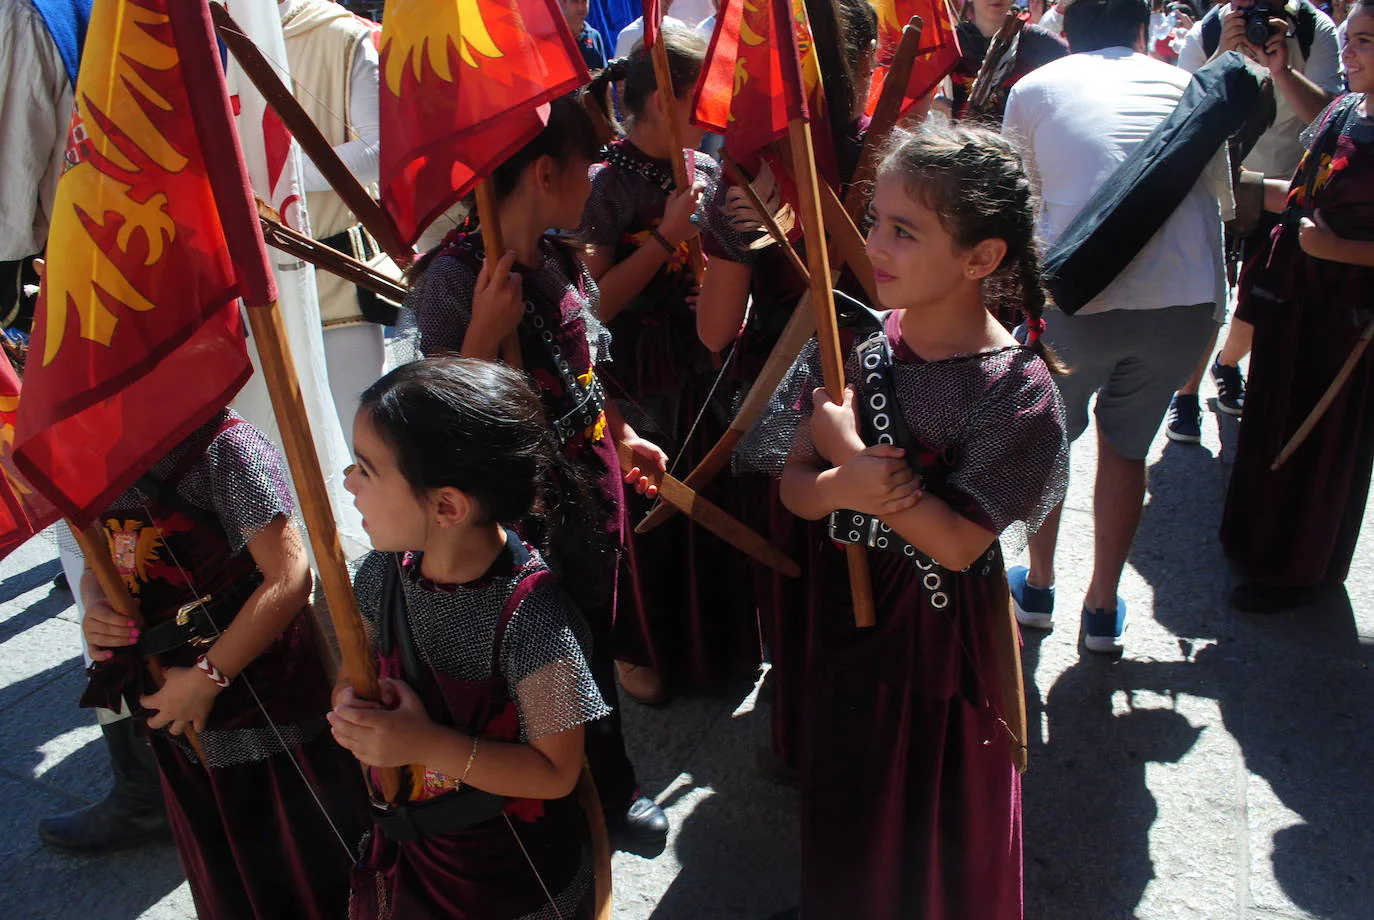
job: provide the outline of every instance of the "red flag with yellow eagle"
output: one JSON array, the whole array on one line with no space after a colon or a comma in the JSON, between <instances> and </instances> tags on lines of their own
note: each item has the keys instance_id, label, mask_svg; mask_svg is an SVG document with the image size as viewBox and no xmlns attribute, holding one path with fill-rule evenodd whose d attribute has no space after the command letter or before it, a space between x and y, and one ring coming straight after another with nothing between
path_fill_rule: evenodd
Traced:
<instances>
[{"instance_id":1,"label":"red flag with yellow eagle","mask_svg":"<svg viewBox=\"0 0 1374 920\"><path fill-rule=\"evenodd\" d=\"M387 7L381 38L381 199L408 242L414 242L426 226L543 128L539 107L589 82L590 76L556 0L391 0Z\"/></svg>"},{"instance_id":2,"label":"red flag with yellow eagle","mask_svg":"<svg viewBox=\"0 0 1374 920\"><path fill-rule=\"evenodd\" d=\"M789 117L772 2L790 2L807 98L810 104L813 124L823 123L824 106L818 62L803 0L722 0L706 60L697 84L693 102L693 122L699 126L725 137L725 151L736 161L747 165L758 151L787 134ZM817 147L826 152L833 146L828 139Z\"/></svg>"},{"instance_id":3,"label":"red flag with yellow eagle","mask_svg":"<svg viewBox=\"0 0 1374 920\"><path fill-rule=\"evenodd\" d=\"M903 114L936 87L955 67L962 55L957 38L958 18L949 0L868 0L877 13L879 34L876 63L868 100L868 113L872 114L882 89L903 29L913 16L920 16L923 24L917 55L900 110Z\"/></svg>"},{"instance_id":4,"label":"red flag with yellow eagle","mask_svg":"<svg viewBox=\"0 0 1374 920\"><path fill-rule=\"evenodd\" d=\"M64 165L50 230L47 265L15 435L15 466L67 516L82 527L168 450L223 408L251 374L237 298L260 304L275 296L245 179L205 0L103 0L95 5L85 43Z\"/></svg>"},{"instance_id":5,"label":"red flag with yellow eagle","mask_svg":"<svg viewBox=\"0 0 1374 920\"><path fill-rule=\"evenodd\" d=\"M26 482L14 467L12 458L18 406L20 401L20 380L11 363L0 355L0 475L0 522L0 559L58 519L56 508Z\"/></svg>"}]
</instances>

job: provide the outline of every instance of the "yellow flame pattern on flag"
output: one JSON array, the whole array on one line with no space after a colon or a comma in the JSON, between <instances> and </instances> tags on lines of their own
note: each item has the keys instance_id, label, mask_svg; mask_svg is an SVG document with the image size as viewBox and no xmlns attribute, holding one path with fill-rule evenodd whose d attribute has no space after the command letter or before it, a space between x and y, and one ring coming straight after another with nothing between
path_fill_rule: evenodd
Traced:
<instances>
[{"instance_id":1,"label":"yellow flame pattern on flag","mask_svg":"<svg viewBox=\"0 0 1374 920\"><path fill-rule=\"evenodd\" d=\"M463 63L474 68L479 66L476 55L491 59L503 57L504 53L496 44L482 13L480 0L455 0L442 4L429 0L394 0L387 10L381 38L381 52L385 70L384 76L389 92L399 97L404 73L409 67L416 80L423 81L425 60L439 78L449 83L455 82L450 62L449 48L456 48Z\"/></svg>"},{"instance_id":2,"label":"yellow flame pattern on flag","mask_svg":"<svg viewBox=\"0 0 1374 920\"><path fill-rule=\"evenodd\" d=\"M47 325L42 360L44 367L52 363L63 343L69 306L78 312L80 337L109 348L119 319L111 308L113 302L142 313L157 306L136 289L122 268L136 233L141 232L147 244L144 266L156 264L176 237L177 227L167 210L167 196L159 191L138 202L130 194L131 186L99 170L88 158L70 163L58 186L46 278ZM135 175L149 166L170 173L180 172L189 161L168 143L145 109L172 114L172 104L144 79L143 71L167 72L178 68L177 49L156 39L148 28L164 26L167 16L126 2L97 3L82 61L83 80L79 81L72 133L118 168ZM82 224L81 217L102 228L122 220L115 239L118 253L106 253ZM104 113L146 159L136 162L90 114Z\"/></svg>"}]
</instances>

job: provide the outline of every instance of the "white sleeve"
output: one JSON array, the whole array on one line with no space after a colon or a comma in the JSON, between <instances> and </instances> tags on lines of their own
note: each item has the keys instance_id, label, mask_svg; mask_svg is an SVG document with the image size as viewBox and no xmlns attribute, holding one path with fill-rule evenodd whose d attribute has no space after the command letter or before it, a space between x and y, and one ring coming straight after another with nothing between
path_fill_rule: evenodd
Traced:
<instances>
[{"instance_id":1,"label":"white sleeve","mask_svg":"<svg viewBox=\"0 0 1374 920\"><path fill-rule=\"evenodd\" d=\"M378 183L380 173L380 131L379 108L380 78L378 53L372 41L365 39L360 42L354 58L350 80L349 118L354 138L333 148L353 174L364 185ZM303 184L306 192L326 191L331 188L310 157L304 157Z\"/></svg>"},{"instance_id":2,"label":"white sleeve","mask_svg":"<svg viewBox=\"0 0 1374 920\"><path fill-rule=\"evenodd\" d=\"M1202 43L1202 20L1199 20L1188 32L1178 56L1177 66L1190 73L1196 72L1206 63L1208 57Z\"/></svg>"},{"instance_id":3,"label":"white sleeve","mask_svg":"<svg viewBox=\"0 0 1374 920\"><path fill-rule=\"evenodd\" d=\"M641 40L643 33L643 18L635 20L622 29L616 40L614 58L620 58L628 56L636 43Z\"/></svg>"},{"instance_id":4,"label":"white sleeve","mask_svg":"<svg viewBox=\"0 0 1374 920\"><path fill-rule=\"evenodd\" d=\"M0 4L0 162L5 164L0 174L0 260L11 261L31 256L43 249L47 235L72 107L72 88L54 42L36 11L27 3Z\"/></svg>"},{"instance_id":5,"label":"white sleeve","mask_svg":"<svg viewBox=\"0 0 1374 920\"><path fill-rule=\"evenodd\" d=\"M1344 89L1343 68L1340 44L1335 23L1325 14L1316 10L1316 24L1312 44L1303 74L1318 87L1330 93L1339 93Z\"/></svg>"}]
</instances>

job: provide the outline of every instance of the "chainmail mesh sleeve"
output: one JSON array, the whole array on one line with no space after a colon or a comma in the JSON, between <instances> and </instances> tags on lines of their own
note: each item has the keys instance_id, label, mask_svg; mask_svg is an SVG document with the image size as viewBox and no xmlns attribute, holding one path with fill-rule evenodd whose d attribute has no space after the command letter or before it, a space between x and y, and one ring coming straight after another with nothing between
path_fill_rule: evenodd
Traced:
<instances>
[{"instance_id":1,"label":"chainmail mesh sleeve","mask_svg":"<svg viewBox=\"0 0 1374 920\"><path fill-rule=\"evenodd\" d=\"M224 529L232 553L237 553L279 516L292 517L295 507L281 455L269 439L249 423L241 422L220 433L177 485L177 492L190 503L214 512Z\"/></svg>"},{"instance_id":2,"label":"chainmail mesh sleeve","mask_svg":"<svg viewBox=\"0 0 1374 920\"><path fill-rule=\"evenodd\" d=\"M803 348L759 417L736 449L733 460L736 470L763 473L779 479L790 454L813 461L816 457L810 436L810 417L813 410L812 394L823 382L817 341L813 337ZM854 368L846 366L847 379Z\"/></svg>"},{"instance_id":3,"label":"chainmail mesh sleeve","mask_svg":"<svg viewBox=\"0 0 1374 920\"><path fill-rule=\"evenodd\" d=\"M958 445L959 460L948 481L948 487L964 495L981 513L983 525L1001 535L1005 553L1017 553L1066 493L1068 478L1068 445L1065 432L1065 409L1045 362L1026 349L1011 349L989 363L994 382L978 400Z\"/></svg>"},{"instance_id":4,"label":"chainmail mesh sleeve","mask_svg":"<svg viewBox=\"0 0 1374 920\"><path fill-rule=\"evenodd\" d=\"M501 651L501 667L512 697L517 701L523 738L528 741L567 730L608 715L611 711L602 697L591 674L587 658L590 647L590 630L562 587L540 585L524 599L508 624Z\"/></svg>"},{"instance_id":5,"label":"chainmail mesh sleeve","mask_svg":"<svg viewBox=\"0 0 1374 920\"><path fill-rule=\"evenodd\" d=\"M586 204L581 223L575 235L576 239L588 245L607 248L612 254L630 225L634 215L633 203L616 169L604 162L591 166L591 192Z\"/></svg>"},{"instance_id":6,"label":"chainmail mesh sleeve","mask_svg":"<svg viewBox=\"0 0 1374 920\"><path fill-rule=\"evenodd\" d=\"M742 264L753 265L757 260L762 250L751 248L767 231L756 226L752 227L732 222L727 210L727 196L731 182L724 170L718 170L704 192L697 220L703 236L703 247L708 256Z\"/></svg>"},{"instance_id":7,"label":"chainmail mesh sleeve","mask_svg":"<svg viewBox=\"0 0 1374 920\"><path fill-rule=\"evenodd\" d=\"M471 319L473 296L476 284L476 274L472 268L456 257L440 255L436 257L415 282L406 297L404 305L414 316L419 335L419 348L424 355L456 353L460 350Z\"/></svg>"}]
</instances>

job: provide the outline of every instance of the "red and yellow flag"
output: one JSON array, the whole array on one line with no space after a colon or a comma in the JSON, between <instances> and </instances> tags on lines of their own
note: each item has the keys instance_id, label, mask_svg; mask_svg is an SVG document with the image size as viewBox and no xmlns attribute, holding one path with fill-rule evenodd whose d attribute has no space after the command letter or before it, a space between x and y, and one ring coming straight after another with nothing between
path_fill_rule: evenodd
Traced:
<instances>
[{"instance_id":1,"label":"red and yellow flag","mask_svg":"<svg viewBox=\"0 0 1374 920\"><path fill-rule=\"evenodd\" d=\"M381 199L409 243L433 220L542 129L539 107L591 79L556 0L392 0L386 11L381 40Z\"/></svg>"},{"instance_id":2,"label":"red and yellow flag","mask_svg":"<svg viewBox=\"0 0 1374 920\"><path fill-rule=\"evenodd\" d=\"M913 16L920 16L923 26L917 56L901 107L902 114L934 89L954 68L962 56L957 37L958 17L948 0L868 0L877 13L879 34L876 64L868 101L868 113L872 114L882 89L903 29Z\"/></svg>"},{"instance_id":3,"label":"red and yellow flag","mask_svg":"<svg viewBox=\"0 0 1374 920\"><path fill-rule=\"evenodd\" d=\"M786 135L791 113L788 108L773 2L790 2L791 16L800 54L805 95L813 124L822 122L824 109L818 61L803 0L722 0L706 61L695 90L693 118L694 124L725 137L725 151L738 162L748 165L758 151ZM832 146L828 138L820 149L824 151Z\"/></svg>"},{"instance_id":4,"label":"red and yellow flag","mask_svg":"<svg viewBox=\"0 0 1374 920\"><path fill-rule=\"evenodd\" d=\"M15 435L15 463L24 477L82 527L167 451L220 410L251 375L237 297L256 302L275 296L250 207L205 0L103 0L94 7L77 85L63 176L59 182L48 247L48 260Z\"/></svg>"},{"instance_id":5,"label":"red and yellow flag","mask_svg":"<svg viewBox=\"0 0 1374 920\"><path fill-rule=\"evenodd\" d=\"M0 355L0 475L0 558L4 557L31 537L59 519L56 508L22 478L13 464L13 451L17 416L20 399L20 380L9 360Z\"/></svg>"}]
</instances>

